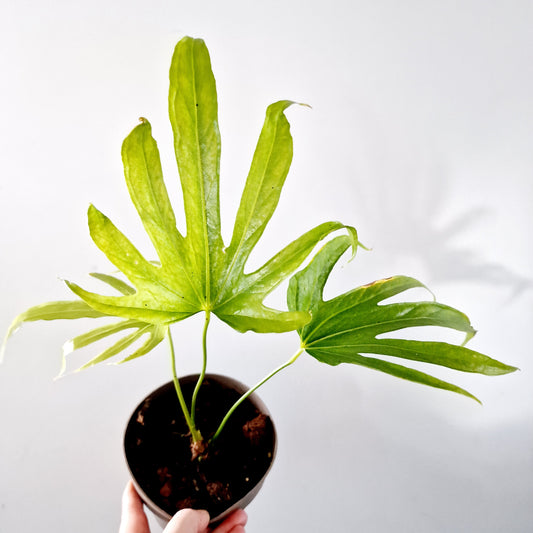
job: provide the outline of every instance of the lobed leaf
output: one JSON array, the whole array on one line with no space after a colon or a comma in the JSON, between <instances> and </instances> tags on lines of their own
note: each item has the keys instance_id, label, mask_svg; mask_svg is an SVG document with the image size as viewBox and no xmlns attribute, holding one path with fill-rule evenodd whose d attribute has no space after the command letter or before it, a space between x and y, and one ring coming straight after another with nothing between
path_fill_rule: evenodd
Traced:
<instances>
[{"instance_id":1,"label":"lobed leaf","mask_svg":"<svg viewBox=\"0 0 533 533\"><path fill-rule=\"evenodd\" d=\"M67 285L82 301L77 303L82 316L118 316L122 321L95 329L68 342L64 354L126 330L134 329L81 368L101 362L127 349L136 341L147 334L148 340L126 360L142 355L159 343L166 333L169 324L186 318L200 311L211 312L239 331L280 332L302 327L311 319L308 310L273 310L264 304L265 298L297 269L313 251L316 245L335 231L344 230L355 253L359 244L355 229L337 222L330 222L317 226L289 244L253 273L245 272L246 263L274 213L292 160L293 147L289 123L284 112L293 103L286 100L268 106L235 220L231 241L226 250L222 241L219 203L220 143L216 86L207 48L202 40L186 37L176 45L170 70L169 113L174 139L174 147L183 196L186 225L185 236L180 232L163 177L159 151L149 122L144 117L125 139L121 149L125 178L131 199L157 254L157 261L149 261L108 217L91 205L88 211L88 221L91 238L112 264L127 278L128 283L113 275L92 274L120 294L109 295L91 292L67 280ZM45 315L29 313L23 320L40 319ZM64 312L50 315L53 319L66 317Z\"/></svg>"},{"instance_id":2,"label":"lobed leaf","mask_svg":"<svg viewBox=\"0 0 533 533\"><path fill-rule=\"evenodd\" d=\"M354 251L359 246L355 229L336 222L325 223L311 230L287 246L252 274L245 273L245 265L274 212L292 160L292 140L289 124L284 112L293 103L289 101L276 102L268 107L236 217L231 243L224 251L220 230L219 189L220 136L218 129L216 88L207 49L201 40L185 38L176 45L170 72L169 111L173 131L176 156L183 193L187 228L185 237L176 229L176 221L163 179L157 145L151 134L151 126L145 118L124 141L122 152L126 179L131 198L159 257L160 267L147 260L106 216L92 206L89 211L89 227L94 242L135 287L135 293L125 293L121 296L110 296L91 293L72 283L67 285L94 309L120 317L157 324L166 324L186 318L199 311L211 311L238 331L276 332L287 331L300 327L310 319L308 313L270 309L263 304L265 297L297 269L313 250L316 244L334 231L345 229L350 237Z\"/></svg>"},{"instance_id":3,"label":"lobed leaf","mask_svg":"<svg viewBox=\"0 0 533 533\"><path fill-rule=\"evenodd\" d=\"M422 326L433 326L449 328L464 332L470 337L475 333L466 315L455 309L437 302L422 302L382 303L387 299L415 287L424 286L413 278L398 276L378 281L355 289L327 301L323 301L323 289L332 269L350 245L344 235L327 243L306 268L291 278L288 293L288 305L290 310L309 311L313 318L298 330L304 350L319 361L332 365L351 363L369 367L409 380L471 396L466 391L420 372L382 360L363 356L362 354L378 354L442 366L462 371L493 375L509 373L517 369L465 347L442 342L381 338L380 335L406 328Z\"/></svg>"}]
</instances>

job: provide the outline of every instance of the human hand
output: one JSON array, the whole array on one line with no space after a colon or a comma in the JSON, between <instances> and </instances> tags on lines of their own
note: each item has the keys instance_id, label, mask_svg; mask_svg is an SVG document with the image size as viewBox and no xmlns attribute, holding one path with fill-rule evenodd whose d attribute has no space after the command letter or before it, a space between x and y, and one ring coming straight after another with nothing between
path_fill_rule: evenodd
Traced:
<instances>
[{"instance_id":1,"label":"human hand","mask_svg":"<svg viewBox=\"0 0 533 533\"><path fill-rule=\"evenodd\" d=\"M185 509L178 512L171 520L162 533L245 533L244 527L247 520L247 514L242 510L238 510L233 513L220 525L214 530L208 529L209 517L207 511L201 510ZM143 504L136 491L131 481L130 481L125 488L122 499L122 515L119 533L150 533L148 521L143 509Z\"/></svg>"}]
</instances>

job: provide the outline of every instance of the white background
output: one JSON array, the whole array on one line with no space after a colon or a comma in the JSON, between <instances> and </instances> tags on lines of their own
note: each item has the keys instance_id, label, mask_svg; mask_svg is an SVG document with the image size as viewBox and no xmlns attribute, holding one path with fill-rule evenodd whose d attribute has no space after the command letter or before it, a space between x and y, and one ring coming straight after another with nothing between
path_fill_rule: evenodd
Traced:
<instances>
[{"instance_id":1,"label":"white background","mask_svg":"<svg viewBox=\"0 0 533 533\"><path fill-rule=\"evenodd\" d=\"M179 208L180 201L166 110L167 72L174 44L185 34L206 39L218 85L222 150L222 204L227 237L267 104L282 98L308 103L313 109L291 108L288 113L295 141L295 158L280 205L254 260L255 265L317 223L334 218L356 226L364 243L373 248L337 272L327 295L392 274L412 274L431 286L439 300L465 310L479 332L470 346L522 369L519 373L495 378L436 371L481 398L483 407L463 397L411 384L359 367L325 367L307 356L266 386L261 394L276 419L280 445L276 463L260 495L249 508L248 532L525 532L533 529L533 365L530 342L533 311L531 231L533 220L533 4L528 1L270 1L68 1L4 0L0 4L0 238L2 258L0 328L5 331L15 315L33 304L70 297L62 278L87 283L87 272L112 268L88 238L85 213L90 201L111 217L145 253L150 249L127 195L120 162L120 142L143 115L150 120L162 153L168 186ZM170 378L166 345L131 365L99 367L53 382L60 365L61 343L85 329L86 323L29 324L10 341L0 377L0 532L113 532L118 528L120 497L127 475L121 452L122 429L132 409L144 395ZM240 335L215 322L210 333L210 370L230 374L250 385L290 356L298 344L296 334L274 336ZM199 370L201 317L174 327L182 374ZM72 369L91 354L72 357Z\"/></svg>"}]
</instances>

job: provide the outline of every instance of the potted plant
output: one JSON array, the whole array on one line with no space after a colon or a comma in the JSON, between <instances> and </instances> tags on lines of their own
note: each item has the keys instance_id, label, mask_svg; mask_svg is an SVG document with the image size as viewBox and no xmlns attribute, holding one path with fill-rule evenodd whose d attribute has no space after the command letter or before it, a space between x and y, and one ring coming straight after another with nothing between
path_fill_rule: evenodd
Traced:
<instances>
[{"instance_id":1,"label":"potted plant","mask_svg":"<svg viewBox=\"0 0 533 533\"><path fill-rule=\"evenodd\" d=\"M50 302L30 308L15 319L6 338L24 322L83 318L114 320L73 338L64 345L61 375L66 370L66 357L75 350L116 335L109 346L82 366L82 370L121 354L123 363L145 355L163 341L169 341L173 380L144 399L134 411L126 430L125 453L139 493L163 521L182 507L205 507L217 521L236 506L245 506L258 490L275 454L275 430L266 408L253 394L258 388L305 353L328 365L347 363L368 367L399 378L476 398L464 389L413 368L374 356L386 356L488 375L506 374L517 369L463 346L476 333L466 315L434 300L390 303L385 301L424 284L408 276L395 276L352 289L327 301L322 293L332 269L348 251L354 256L361 245L355 228L336 221L320 224L290 243L254 272L247 272L246 263L275 210L292 160L292 138L284 111L295 102L281 100L268 107L236 217L230 243L222 240L219 201L220 136L218 126L216 89L207 48L202 40L185 37L176 45L170 70L169 112L184 203L186 231L180 233L163 179L157 144L151 134L150 124L144 117L123 142L122 155L127 186L134 205L158 256L154 262L146 259L108 217L91 204L87 215L92 240L121 274L90 274L116 293L112 295L91 292L72 282L65 282L78 299ZM239 332L276 333L295 331L298 337L293 356L249 389L229 378L207 374L207 332L213 315ZM171 325L201 312L205 318L202 339L203 364L197 376L178 377ZM382 336L392 332L418 326L450 328L466 334L463 345ZM288 277L287 310L272 309L264 304L265 298Z\"/></svg>"}]
</instances>

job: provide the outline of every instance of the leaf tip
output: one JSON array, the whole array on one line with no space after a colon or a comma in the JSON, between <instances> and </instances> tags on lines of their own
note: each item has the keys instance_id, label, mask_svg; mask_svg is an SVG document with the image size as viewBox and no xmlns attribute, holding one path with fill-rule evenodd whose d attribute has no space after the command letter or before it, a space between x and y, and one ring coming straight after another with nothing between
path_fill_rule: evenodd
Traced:
<instances>
[{"instance_id":1,"label":"leaf tip","mask_svg":"<svg viewBox=\"0 0 533 533\"><path fill-rule=\"evenodd\" d=\"M73 287L77 287L75 286L77 285L67 279L61 278L57 278L61 281L66 284L68 288L74 292Z\"/></svg>"},{"instance_id":2,"label":"leaf tip","mask_svg":"<svg viewBox=\"0 0 533 533\"><path fill-rule=\"evenodd\" d=\"M62 367L60 371L53 379L54 382L58 381L63 378L66 374L65 372L65 368Z\"/></svg>"},{"instance_id":3,"label":"leaf tip","mask_svg":"<svg viewBox=\"0 0 533 533\"><path fill-rule=\"evenodd\" d=\"M371 248L367 247L359 240L358 233L356 228L352 226L345 226L346 230L348 231L348 235L350 239L350 245L352 250L352 254L349 260L350 263L356 256L359 247L366 251L371 251Z\"/></svg>"},{"instance_id":4,"label":"leaf tip","mask_svg":"<svg viewBox=\"0 0 533 533\"><path fill-rule=\"evenodd\" d=\"M23 315L18 315L13 321L9 327L3 339L2 343L0 347L0 364L3 363L8 341L11 337L13 335L20 329L24 321L21 317Z\"/></svg>"},{"instance_id":5,"label":"leaf tip","mask_svg":"<svg viewBox=\"0 0 533 533\"><path fill-rule=\"evenodd\" d=\"M461 344L462 347L465 347L468 342L477 334L477 330L476 330L473 328L471 328L471 330L467 332L466 333L464 341Z\"/></svg>"},{"instance_id":6,"label":"leaf tip","mask_svg":"<svg viewBox=\"0 0 533 533\"><path fill-rule=\"evenodd\" d=\"M461 394L466 397L473 400L481 406L483 406L483 404L481 400L466 390L461 388L457 387L455 391L454 392Z\"/></svg>"},{"instance_id":7,"label":"leaf tip","mask_svg":"<svg viewBox=\"0 0 533 533\"><path fill-rule=\"evenodd\" d=\"M4 337L4 338L0 347L0 364L2 364L3 363L8 341L11 336L18 328L14 329L10 328Z\"/></svg>"},{"instance_id":8,"label":"leaf tip","mask_svg":"<svg viewBox=\"0 0 533 533\"><path fill-rule=\"evenodd\" d=\"M75 349L73 340L68 340L63 344L62 351L63 357L65 357L74 351Z\"/></svg>"},{"instance_id":9,"label":"leaf tip","mask_svg":"<svg viewBox=\"0 0 533 533\"><path fill-rule=\"evenodd\" d=\"M6 337L3 341L1 346L0 347L0 365L3 363L4 359L5 352L6 348L7 339Z\"/></svg>"}]
</instances>

